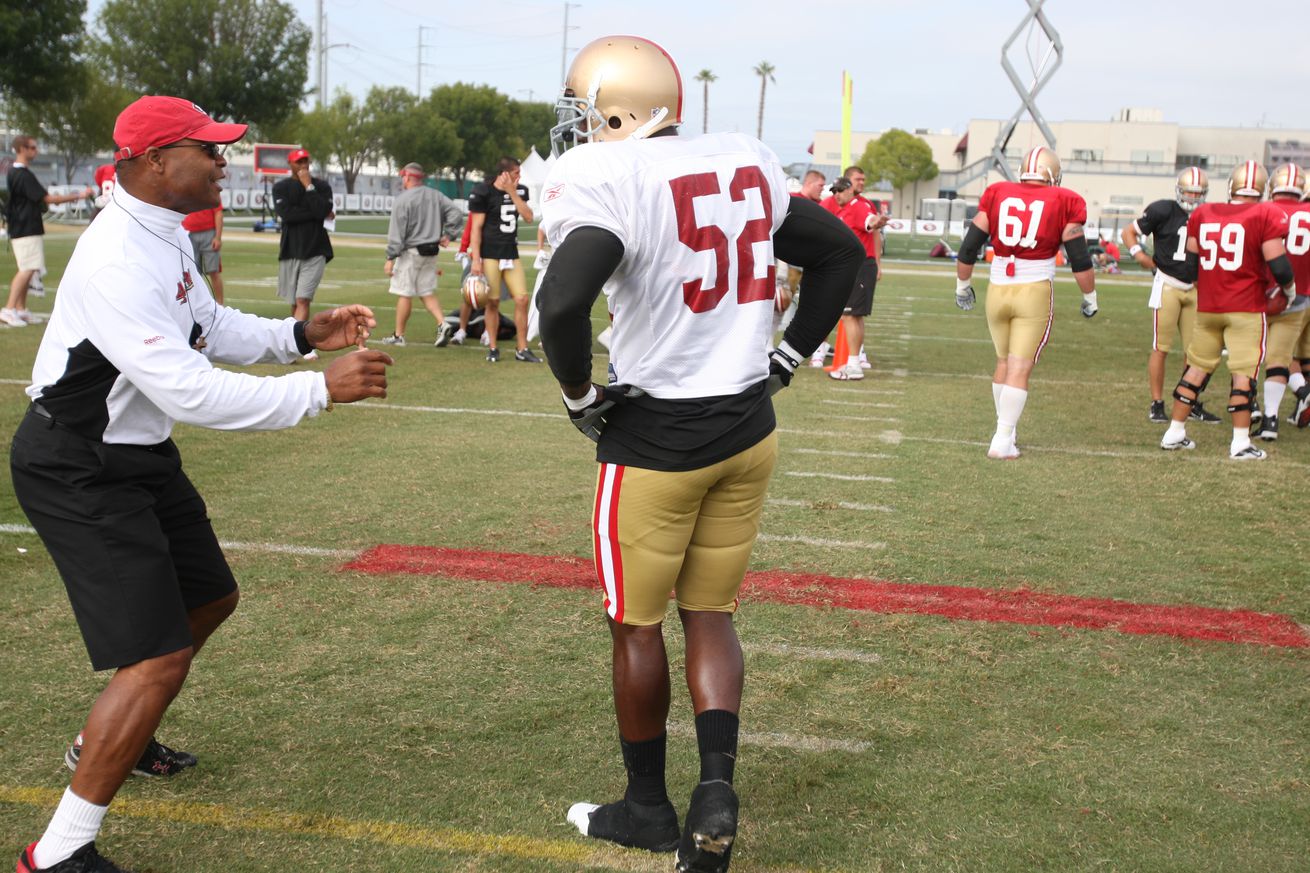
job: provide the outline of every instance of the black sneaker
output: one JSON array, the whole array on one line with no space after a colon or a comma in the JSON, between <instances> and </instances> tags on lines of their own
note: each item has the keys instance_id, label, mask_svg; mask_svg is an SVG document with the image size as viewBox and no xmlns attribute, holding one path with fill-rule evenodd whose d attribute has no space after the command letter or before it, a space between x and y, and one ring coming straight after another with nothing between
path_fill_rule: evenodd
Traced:
<instances>
[{"instance_id":1,"label":"black sneaker","mask_svg":"<svg viewBox=\"0 0 1310 873\"><path fill-rule=\"evenodd\" d=\"M1271 442L1277 440L1279 422L1276 415L1266 415L1258 428L1252 428L1260 439Z\"/></svg>"},{"instance_id":2,"label":"black sneaker","mask_svg":"<svg viewBox=\"0 0 1310 873\"><path fill-rule=\"evenodd\" d=\"M1217 423L1221 421L1220 417L1210 412L1204 408L1203 404L1198 401L1192 406L1188 416L1188 420L1209 423Z\"/></svg>"},{"instance_id":3,"label":"black sneaker","mask_svg":"<svg viewBox=\"0 0 1310 873\"><path fill-rule=\"evenodd\" d=\"M434 346L438 348L444 347L448 345L455 332L455 328L448 323L443 322L439 325Z\"/></svg>"},{"instance_id":4,"label":"black sneaker","mask_svg":"<svg viewBox=\"0 0 1310 873\"><path fill-rule=\"evenodd\" d=\"M738 800L732 786L723 780L699 783L693 792L688 810L682 835L677 851L675 870L679 873L723 873L728 870L733 842L736 834L738 811Z\"/></svg>"},{"instance_id":5,"label":"black sneaker","mask_svg":"<svg viewBox=\"0 0 1310 873\"><path fill-rule=\"evenodd\" d=\"M531 363L541 363L541 359L534 355L530 349L525 348L520 350L516 351L514 358L517 361Z\"/></svg>"},{"instance_id":6,"label":"black sneaker","mask_svg":"<svg viewBox=\"0 0 1310 873\"><path fill-rule=\"evenodd\" d=\"M1165 411L1164 400L1153 400L1150 405L1148 415L1150 421L1158 423L1168 423L1170 419Z\"/></svg>"},{"instance_id":7,"label":"black sneaker","mask_svg":"<svg viewBox=\"0 0 1310 873\"><path fill-rule=\"evenodd\" d=\"M99 855L93 841L78 849L72 856L49 868L37 868L32 856L37 843L32 844L20 854L15 873L131 873Z\"/></svg>"},{"instance_id":8,"label":"black sneaker","mask_svg":"<svg viewBox=\"0 0 1310 873\"><path fill-rule=\"evenodd\" d=\"M193 755L183 751L177 751L159 743L152 737L131 773L137 775L150 777L173 776L185 769L196 766L198 759ZM66 766L72 771L76 771L82 749L82 737L81 733L66 752L65 759Z\"/></svg>"},{"instance_id":9,"label":"black sneaker","mask_svg":"<svg viewBox=\"0 0 1310 873\"><path fill-rule=\"evenodd\" d=\"M626 799L603 805L576 803L569 810L567 818L583 835L605 840L627 847L644 849L653 852L671 852L678 846L679 832L676 810L667 799L663 804L648 806L630 801Z\"/></svg>"},{"instance_id":10,"label":"black sneaker","mask_svg":"<svg viewBox=\"0 0 1310 873\"><path fill-rule=\"evenodd\" d=\"M486 357L486 362L495 363L499 361L499 350L494 348L488 350Z\"/></svg>"}]
</instances>

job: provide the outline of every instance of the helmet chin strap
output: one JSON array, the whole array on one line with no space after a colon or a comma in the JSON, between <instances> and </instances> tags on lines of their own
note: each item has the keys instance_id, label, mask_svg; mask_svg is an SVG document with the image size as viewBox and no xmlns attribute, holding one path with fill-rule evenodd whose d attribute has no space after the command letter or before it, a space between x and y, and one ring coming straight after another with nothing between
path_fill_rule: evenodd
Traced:
<instances>
[{"instance_id":1,"label":"helmet chin strap","mask_svg":"<svg viewBox=\"0 0 1310 873\"><path fill-rule=\"evenodd\" d=\"M669 111L667 107L661 107L659 111L647 122L639 127L630 134L629 139L641 139L646 137L652 129L662 123L669 116Z\"/></svg>"}]
</instances>

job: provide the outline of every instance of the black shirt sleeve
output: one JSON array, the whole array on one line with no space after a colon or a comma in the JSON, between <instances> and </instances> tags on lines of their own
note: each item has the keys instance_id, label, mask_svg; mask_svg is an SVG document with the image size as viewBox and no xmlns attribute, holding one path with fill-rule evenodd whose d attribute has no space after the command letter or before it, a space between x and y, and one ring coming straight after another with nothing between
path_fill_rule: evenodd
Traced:
<instances>
[{"instance_id":1,"label":"black shirt sleeve","mask_svg":"<svg viewBox=\"0 0 1310 873\"><path fill-rule=\"evenodd\" d=\"M562 384L576 384L590 381L592 372L591 311L606 282L623 259L624 248L620 240L608 230L587 226L574 229L553 253L537 296L542 343L554 375Z\"/></svg>"},{"instance_id":2,"label":"black shirt sleeve","mask_svg":"<svg viewBox=\"0 0 1310 873\"><path fill-rule=\"evenodd\" d=\"M801 356L809 356L826 337L838 320L855 284L859 268L865 259L865 248L849 228L824 208L804 198L794 197L790 199L787 216L774 238L775 254L783 261L803 268L798 307L794 318L785 332L784 338Z\"/></svg>"},{"instance_id":3,"label":"black shirt sleeve","mask_svg":"<svg viewBox=\"0 0 1310 873\"><path fill-rule=\"evenodd\" d=\"M1168 217L1167 201L1162 200L1151 203L1136 221L1137 229L1141 235L1153 235L1164 223Z\"/></svg>"}]
</instances>

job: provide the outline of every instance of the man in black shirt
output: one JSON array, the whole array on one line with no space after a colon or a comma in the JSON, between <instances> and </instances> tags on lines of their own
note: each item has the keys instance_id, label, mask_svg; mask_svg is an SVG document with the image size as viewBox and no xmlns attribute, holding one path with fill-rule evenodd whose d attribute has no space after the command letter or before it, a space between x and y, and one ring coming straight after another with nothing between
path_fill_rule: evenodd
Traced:
<instances>
[{"instance_id":1,"label":"man in black shirt","mask_svg":"<svg viewBox=\"0 0 1310 873\"><path fill-rule=\"evenodd\" d=\"M519 219L531 222L535 215L527 204L528 189L520 183L520 161L505 156L497 163L493 183L481 182L469 194L471 275L485 275L491 289L499 289L502 278L514 300L516 335L515 361L537 363L541 361L527 348L527 333L529 296L524 272L519 256L517 235ZM493 293L486 304L485 327L489 341L488 362L498 362L497 334L499 326L499 296Z\"/></svg>"},{"instance_id":2,"label":"man in black shirt","mask_svg":"<svg viewBox=\"0 0 1310 873\"><path fill-rule=\"evenodd\" d=\"M1123 240L1136 262L1155 275L1149 306L1153 314L1153 345L1148 364L1151 399L1149 420L1166 424L1169 420L1163 399L1165 363L1176 330L1180 333L1184 350L1189 343L1196 314L1196 292L1192 282L1185 278L1187 225L1190 212L1207 198L1208 182L1205 173L1197 166L1182 171L1177 179L1175 199L1161 199L1150 204L1141 216L1123 231ZM1190 420L1215 423L1221 420L1198 403L1191 408ZM1154 253L1147 253L1140 243L1140 238L1150 235L1153 239Z\"/></svg>"},{"instance_id":3,"label":"man in black shirt","mask_svg":"<svg viewBox=\"0 0 1310 873\"><path fill-rule=\"evenodd\" d=\"M291 176L276 183L272 191L275 211L282 223L279 262L278 295L291 304L291 313L296 320L308 319L309 305L322 278L326 264L334 253L323 221L334 215L332 190L324 179L310 176L310 155L305 149L296 149L287 156L293 172Z\"/></svg>"},{"instance_id":4,"label":"man in black shirt","mask_svg":"<svg viewBox=\"0 0 1310 873\"><path fill-rule=\"evenodd\" d=\"M0 312L0 323L15 327L22 327L34 320L27 306L28 286L45 271L42 213L46 204L71 203L95 193L90 187L77 194L50 195L27 166L38 153L36 140L32 136L21 135L12 140L16 158L6 177L10 198L6 217L11 245L17 261L17 272L11 283L7 302Z\"/></svg>"}]
</instances>

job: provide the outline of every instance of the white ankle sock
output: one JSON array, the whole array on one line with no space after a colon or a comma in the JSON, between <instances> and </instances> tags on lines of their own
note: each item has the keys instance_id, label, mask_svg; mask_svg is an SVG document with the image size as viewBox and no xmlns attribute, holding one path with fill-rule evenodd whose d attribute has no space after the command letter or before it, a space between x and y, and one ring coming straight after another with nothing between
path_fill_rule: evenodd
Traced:
<instances>
[{"instance_id":1,"label":"white ankle sock","mask_svg":"<svg viewBox=\"0 0 1310 873\"><path fill-rule=\"evenodd\" d=\"M1276 418L1287 386L1283 383L1268 378L1264 383L1264 403L1263 410L1266 415Z\"/></svg>"},{"instance_id":2,"label":"white ankle sock","mask_svg":"<svg viewBox=\"0 0 1310 873\"><path fill-rule=\"evenodd\" d=\"M1026 403L1028 391L1004 384L996 399L997 407L997 425L996 436L1001 437L1008 437L1012 439Z\"/></svg>"},{"instance_id":3,"label":"white ankle sock","mask_svg":"<svg viewBox=\"0 0 1310 873\"><path fill-rule=\"evenodd\" d=\"M1163 442L1176 443L1186 438L1186 428L1185 423L1171 420L1170 424L1163 438Z\"/></svg>"},{"instance_id":4,"label":"white ankle sock","mask_svg":"<svg viewBox=\"0 0 1310 873\"><path fill-rule=\"evenodd\" d=\"M1230 446L1230 454L1235 454L1251 445L1250 437L1248 428L1239 428L1235 427L1233 430L1233 437Z\"/></svg>"},{"instance_id":5,"label":"white ankle sock","mask_svg":"<svg viewBox=\"0 0 1310 873\"><path fill-rule=\"evenodd\" d=\"M1000 398L1004 383L1000 383L992 382L992 390L995 410L999 415L1000 407Z\"/></svg>"},{"instance_id":6,"label":"white ankle sock","mask_svg":"<svg viewBox=\"0 0 1310 873\"><path fill-rule=\"evenodd\" d=\"M1295 371L1290 375L1287 387L1294 393L1299 390L1302 386L1306 384L1306 377L1299 371Z\"/></svg>"},{"instance_id":7,"label":"white ankle sock","mask_svg":"<svg viewBox=\"0 0 1310 873\"><path fill-rule=\"evenodd\" d=\"M33 859L40 869L51 867L63 861L84 845L95 840L108 807L90 803L77 796L69 787L65 792L44 834L33 851Z\"/></svg>"}]
</instances>

